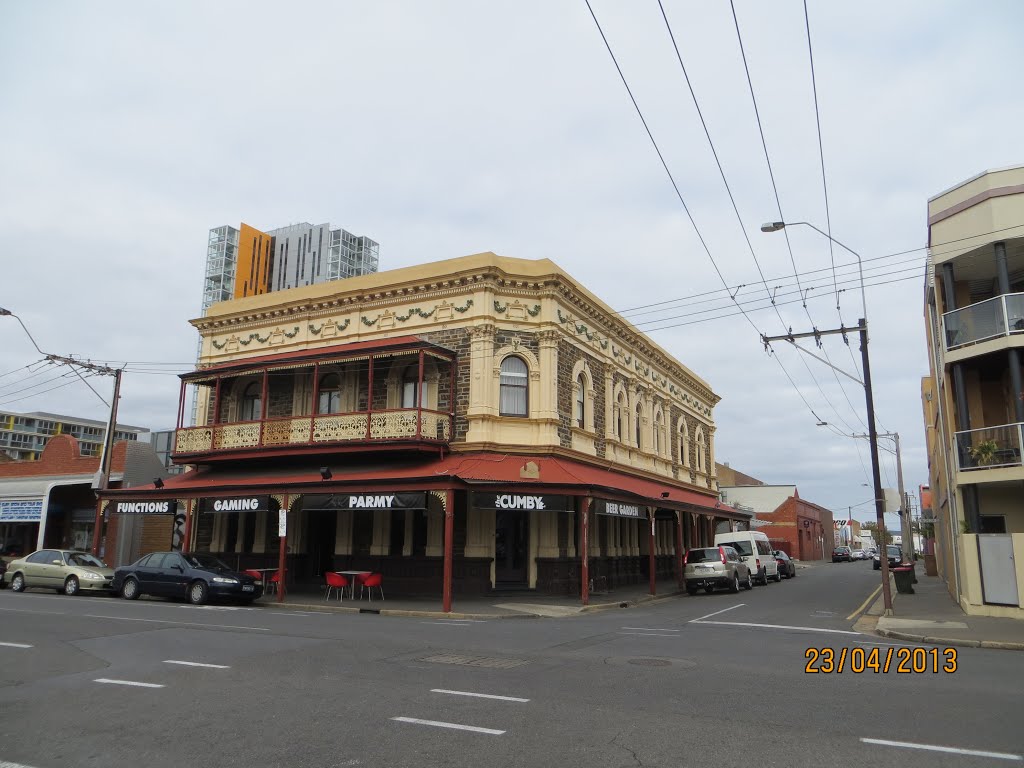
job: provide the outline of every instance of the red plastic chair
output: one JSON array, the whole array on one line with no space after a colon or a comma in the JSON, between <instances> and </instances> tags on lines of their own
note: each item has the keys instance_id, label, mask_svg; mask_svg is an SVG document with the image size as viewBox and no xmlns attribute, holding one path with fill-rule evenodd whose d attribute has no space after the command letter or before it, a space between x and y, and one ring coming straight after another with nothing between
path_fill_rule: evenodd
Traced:
<instances>
[{"instance_id":1,"label":"red plastic chair","mask_svg":"<svg viewBox=\"0 0 1024 768\"><path fill-rule=\"evenodd\" d=\"M267 581L267 587L266 592L267 594L276 593L279 587L281 579L280 576L280 571L274 571L273 573Z\"/></svg>"},{"instance_id":2,"label":"red plastic chair","mask_svg":"<svg viewBox=\"0 0 1024 768\"><path fill-rule=\"evenodd\" d=\"M244 574L252 577L258 581L262 582L262 574L260 571L252 569L247 569L243 571Z\"/></svg>"},{"instance_id":3,"label":"red plastic chair","mask_svg":"<svg viewBox=\"0 0 1024 768\"><path fill-rule=\"evenodd\" d=\"M337 589L339 597L339 602L343 600L344 589L349 586L349 580L343 575L328 571L324 573L327 588L325 598L325 600L329 600L332 589Z\"/></svg>"},{"instance_id":4,"label":"red plastic chair","mask_svg":"<svg viewBox=\"0 0 1024 768\"><path fill-rule=\"evenodd\" d=\"M371 573L362 579L361 588L361 598L362 596L362 590L369 590L369 601L372 602L372 589L375 587L380 590L381 600L384 600L382 585L382 575L378 573Z\"/></svg>"}]
</instances>

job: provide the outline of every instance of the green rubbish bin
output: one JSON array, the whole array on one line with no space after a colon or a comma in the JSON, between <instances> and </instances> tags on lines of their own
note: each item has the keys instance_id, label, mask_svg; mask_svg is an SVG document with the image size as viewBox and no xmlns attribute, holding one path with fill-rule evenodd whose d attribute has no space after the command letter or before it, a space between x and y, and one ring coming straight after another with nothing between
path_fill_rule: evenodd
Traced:
<instances>
[{"instance_id":1,"label":"green rubbish bin","mask_svg":"<svg viewBox=\"0 0 1024 768\"><path fill-rule=\"evenodd\" d=\"M910 565L895 567L891 569L893 573L898 593L907 594L914 594L913 581L914 583L914 565Z\"/></svg>"}]
</instances>

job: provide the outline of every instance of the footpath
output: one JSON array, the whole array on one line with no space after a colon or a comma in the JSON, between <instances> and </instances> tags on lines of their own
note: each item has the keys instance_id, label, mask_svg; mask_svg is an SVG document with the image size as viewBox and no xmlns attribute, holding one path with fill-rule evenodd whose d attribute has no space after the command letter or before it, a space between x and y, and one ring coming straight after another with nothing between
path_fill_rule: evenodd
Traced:
<instances>
[{"instance_id":1,"label":"footpath","mask_svg":"<svg viewBox=\"0 0 1024 768\"><path fill-rule=\"evenodd\" d=\"M937 577L923 575L920 562L913 594L900 594L892 583L893 616L884 616L884 602L881 593L871 607L854 625L854 630L872 632L884 637L910 642L961 647L977 647L1024 651L1024 621L1017 619L967 615L951 597L943 580Z\"/></svg>"}]
</instances>

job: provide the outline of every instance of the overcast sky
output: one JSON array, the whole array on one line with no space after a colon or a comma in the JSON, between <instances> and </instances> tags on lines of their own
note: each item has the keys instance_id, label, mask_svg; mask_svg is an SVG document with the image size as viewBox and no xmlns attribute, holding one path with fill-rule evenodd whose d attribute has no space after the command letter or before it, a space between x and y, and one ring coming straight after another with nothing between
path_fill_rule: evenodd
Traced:
<instances>
[{"instance_id":1,"label":"overcast sky","mask_svg":"<svg viewBox=\"0 0 1024 768\"><path fill-rule=\"evenodd\" d=\"M295 222L330 223L379 241L381 270L487 251L527 259L550 258L621 312L656 341L711 384L722 400L715 410L718 460L769 483L796 484L802 497L858 519L872 518L867 441L839 435L866 431L863 388L781 341L768 356L758 336L855 324L863 313L854 257L807 227L790 228L791 258L784 233L762 234L759 224L779 218L729 3L664 1L666 14L742 221L733 211L657 2L590 1L705 243L705 251L646 134L584 0L492 2L0 2L0 305L18 314L44 351L130 364L123 383L119 421L156 429L175 423L179 382L172 373L142 373L143 363L176 363L179 373L195 360L197 336L187 321L199 314L208 229L243 222L266 230ZM875 401L880 430L900 433L907 490L928 482L919 382L927 370L922 311L927 199L983 170L1022 163L1024 5L1016 1L808 3L828 199L827 219L802 1L735 0L735 8L784 218L825 228L864 258ZM0 408L105 418L108 409L84 384L27 366L40 358L13 317L0 320ZM859 345L830 336L815 354L859 378ZM883 485L896 486L895 458L882 451ZM110 379L90 382L109 400Z\"/></svg>"}]
</instances>

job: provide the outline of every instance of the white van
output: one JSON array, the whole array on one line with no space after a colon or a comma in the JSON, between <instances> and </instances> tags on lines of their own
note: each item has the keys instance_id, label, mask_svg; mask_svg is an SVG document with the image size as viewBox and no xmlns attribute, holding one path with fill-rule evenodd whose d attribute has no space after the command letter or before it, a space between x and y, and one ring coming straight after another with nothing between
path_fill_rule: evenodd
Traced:
<instances>
[{"instance_id":1,"label":"white van","mask_svg":"<svg viewBox=\"0 0 1024 768\"><path fill-rule=\"evenodd\" d=\"M757 531L736 531L716 534L714 541L715 545L727 545L733 547L747 565L755 581L763 585L767 584L769 578L779 582L781 578L769 539L764 533Z\"/></svg>"}]
</instances>

